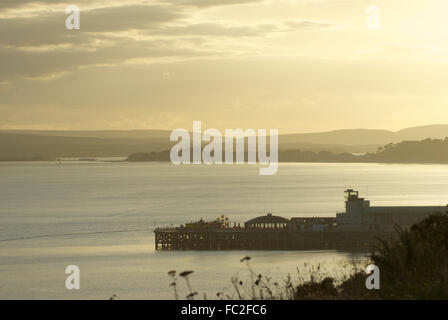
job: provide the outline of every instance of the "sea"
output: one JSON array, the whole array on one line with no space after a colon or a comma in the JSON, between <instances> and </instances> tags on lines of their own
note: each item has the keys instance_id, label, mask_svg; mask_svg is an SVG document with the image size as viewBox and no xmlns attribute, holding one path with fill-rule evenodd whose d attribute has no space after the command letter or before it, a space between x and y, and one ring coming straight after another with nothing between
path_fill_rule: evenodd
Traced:
<instances>
[{"instance_id":1,"label":"sea","mask_svg":"<svg viewBox=\"0 0 448 320\"><path fill-rule=\"evenodd\" d=\"M288 218L305 216L330 217L344 210L344 190L348 188L359 190L361 195L371 200L371 205L446 205L448 201L448 165L321 163L280 163L277 174L269 176L259 175L259 165L173 165L169 163L134 163L111 161L68 161L57 162L0 162L0 299L108 299L113 296L117 299L174 299L173 280L167 272L194 271L189 277L190 284L199 299L215 299L219 292L230 298L234 295L232 280L236 278L246 283L251 279L246 257L250 257L249 268L281 285L289 278L296 283L309 279L310 275L346 277L354 265L362 265L367 259L366 253L354 253L335 251L195 251L169 252L155 251L153 229L159 227L174 226L201 219L211 221L223 215L228 217L232 223L241 224L252 218L270 213ZM79 267L80 289L66 289L66 268L72 265ZM176 285L179 296L183 298L190 292L183 278L177 276Z\"/></svg>"}]
</instances>

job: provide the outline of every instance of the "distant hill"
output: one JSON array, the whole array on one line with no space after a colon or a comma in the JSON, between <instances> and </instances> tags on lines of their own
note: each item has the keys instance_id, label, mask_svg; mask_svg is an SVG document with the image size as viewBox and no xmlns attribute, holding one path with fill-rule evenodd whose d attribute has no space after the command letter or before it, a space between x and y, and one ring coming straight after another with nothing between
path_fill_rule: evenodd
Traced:
<instances>
[{"instance_id":1,"label":"distant hill","mask_svg":"<svg viewBox=\"0 0 448 320\"><path fill-rule=\"evenodd\" d=\"M0 160L52 159L67 157L126 157L134 153L145 153L158 152L169 149L173 143L169 141L170 130L114 130L80 131L34 130L0 130ZM448 125L432 125L427 126L408 128L396 132L385 130L355 129L339 130L325 132L279 135L279 150L284 151L291 150L310 151L315 153L324 152L330 152L334 154L355 153L373 153L379 147L391 143L395 143L406 140L422 140L428 138L443 138L448 137Z\"/></svg>"},{"instance_id":2,"label":"distant hill","mask_svg":"<svg viewBox=\"0 0 448 320\"><path fill-rule=\"evenodd\" d=\"M427 138L438 139L443 139L448 136L448 125L440 124L442 125L433 125L414 127L403 129L397 132L396 133L396 140L390 142L396 142L408 140L422 140Z\"/></svg>"},{"instance_id":3,"label":"distant hill","mask_svg":"<svg viewBox=\"0 0 448 320\"><path fill-rule=\"evenodd\" d=\"M448 163L448 138L444 139L427 139L420 141L405 141L395 144L391 143L379 148L375 153L371 153L360 155L355 155L347 153L333 153L325 151L318 152L298 150L284 150L279 151L279 162L319 162L374 163L437 163L444 164ZM170 162L170 151L166 150L161 152L141 153L131 154L126 160L130 162ZM244 158L247 160L247 151ZM224 160L224 152L223 154L223 162ZM190 157L192 153L190 150Z\"/></svg>"},{"instance_id":4,"label":"distant hill","mask_svg":"<svg viewBox=\"0 0 448 320\"><path fill-rule=\"evenodd\" d=\"M385 130L355 129L351 129L349 130L338 130L326 132L294 134L289 134L281 136L281 142L285 144L302 143L324 144L331 145L351 146L356 145L374 145L378 146L392 142L395 142L397 138L394 132Z\"/></svg>"},{"instance_id":5,"label":"distant hill","mask_svg":"<svg viewBox=\"0 0 448 320\"><path fill-rule=\"evenodd\" d=\"M389 144L382 148L377 152L373 154L368 154L362 157L363 161L370 162L401 163L438 163L443 164L448 163L448 138L443 139L427 139L420 141L405 141L395 144Z\"/></svg>"},{"instance_id":6,"label":"distant hill","mask_svg":"<svg viewBox=\"0 0 448 320\"><path fill-rule=\"evenodd\" d=\"M103 138L52 136L8 133L0 133L0 161L17 160L54 160L58 158L69 157L115 157L124 156L143 150L160 151L168 148L167 138L138 139L124 138Z\"/></svg>"},{"instance_id":7,"label":"distant hill","mask_svg":"<svg viewBox=\"0 0 448 320\"><path fill-rule=\"evenodd\" d=\"M408 128L400 130L396 132L385 130L359 129L336 130L327 132L307 133L282 135L281 140L283 144L298 143L308 143L345 146L364 145L374 145L378 146L408 140L422 140L427 138L438 139L442 139L448 136L448 124L445 125L432 125Z\"/></svg>"}]
</instances>

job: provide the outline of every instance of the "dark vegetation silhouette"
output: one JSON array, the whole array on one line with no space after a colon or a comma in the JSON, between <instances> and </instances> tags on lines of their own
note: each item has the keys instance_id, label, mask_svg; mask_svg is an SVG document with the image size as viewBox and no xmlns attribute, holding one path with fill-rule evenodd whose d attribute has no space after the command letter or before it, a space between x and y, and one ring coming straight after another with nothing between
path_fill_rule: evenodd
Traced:
<instances>
[{"instance_id":1,"label":"dark vegetation silhouette","mask_svg":"<svg viewBox=\"0 0 448 320\"><path fill-rule=\"evenodd\" d=\"M350 153L334 153L327 151L313 152L315 151L287 150L279 150L279 162L330 162L353 163L439 163L444 164L448 163L448 138L444 139L427 139L420 141L405 141L395 144L391 143L378 148L377 152L359 155L355 155ZM126 161L135 162L153 161L158 162L166 162L170 161L170 151L166 150L161 152L141 153L131 154ZM248 157L246 151L245 156L246 162Z\"/></svg>"},{"instance_id":2,"label":"dark vegetation silhouette","mask_svg":"<svg viewBox=\"0 0 448 320\"><path fill-rule=\"evenodd\" d=\"M380 147L376 153L363 156L364 161L386 162L409 163L448 163L448 138L443 139L427 139L420 141L405 141L394 144L390 143L383 147Z\"/></svg>"}]
</instances>

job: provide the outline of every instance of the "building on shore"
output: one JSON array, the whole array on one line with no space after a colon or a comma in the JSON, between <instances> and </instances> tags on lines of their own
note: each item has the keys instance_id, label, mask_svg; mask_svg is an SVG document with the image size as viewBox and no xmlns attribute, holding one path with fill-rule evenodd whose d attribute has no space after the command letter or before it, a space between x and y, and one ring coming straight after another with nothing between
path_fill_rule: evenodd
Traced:
<instances>
[{"instance_id":1,"label":"building on shore","mask_svg":"<svg viewBox=\"0 0 448 320\"><path fill-rule=\"evenodd\" d=\"M422 220L430 214L441 213L448 213L448 206L371 206L369 201L364 198L359 197L359 192L352 189L345 190L345 199L346 211L343 213L337 213L336 218L337 229L340 231L394 231L395 226L399 226L402 228L406 228Z\"/></svg>"}]
</instances>

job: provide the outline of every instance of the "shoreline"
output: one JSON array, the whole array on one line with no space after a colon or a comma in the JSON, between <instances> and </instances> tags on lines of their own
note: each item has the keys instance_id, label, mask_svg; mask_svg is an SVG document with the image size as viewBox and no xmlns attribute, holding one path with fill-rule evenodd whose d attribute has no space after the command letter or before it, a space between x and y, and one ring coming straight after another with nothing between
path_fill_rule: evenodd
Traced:
<instances>
[{"instance_id":1,"label":"shoreline","mask_svg":"<svg viewBox=\"0 0 448 320\"><path fill-rule=\"evenodd\" d=\"M367 161L280 161L277 163L286 164L296 164L300 163L321 164L388 164L395 165L393 164L406 165L448 165L448 161L446 162L393 162ZM61 160L60 163L127 163L170 163L172 162L168 161L140 161L118 160L103 160L99 158L93 158L89 159L79 159ZM8 159L4 160L0 159L0 163L13 163L17 162L24 163L54 163L58 160L39 159L37 160L23 159ZM235 165L235 163L231 164L224 164L212 164L215 165ZM246 161L245 163L238 165L249 165ZM201 163L201 165L209 166L209 165Z\"/></svg>"}]
</instances>

